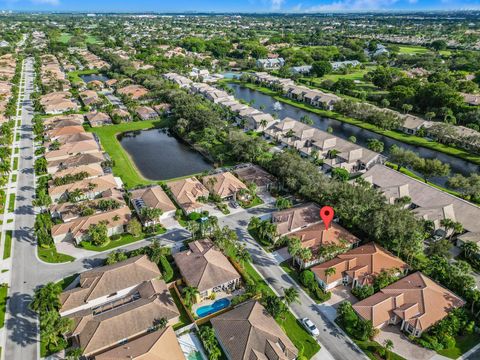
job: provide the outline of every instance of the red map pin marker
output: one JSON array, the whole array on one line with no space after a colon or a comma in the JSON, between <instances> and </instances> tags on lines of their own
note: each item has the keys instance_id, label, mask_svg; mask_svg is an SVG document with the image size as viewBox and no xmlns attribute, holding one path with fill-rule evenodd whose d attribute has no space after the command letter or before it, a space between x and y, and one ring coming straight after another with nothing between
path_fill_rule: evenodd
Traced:
<instances>
[{"instance_id":1,"label":"red map pin marker","mask_svg":"<svg viewBox=\"0 0 480 360\"><path fill-rule=\"evenodd\" d=\"M325 206L321 208L320 212L320 216L323 221L325 225L326 230L328 230L330 224L334 216L334 211L332 207L328 206Z\"/></svg>"}]
</instances>

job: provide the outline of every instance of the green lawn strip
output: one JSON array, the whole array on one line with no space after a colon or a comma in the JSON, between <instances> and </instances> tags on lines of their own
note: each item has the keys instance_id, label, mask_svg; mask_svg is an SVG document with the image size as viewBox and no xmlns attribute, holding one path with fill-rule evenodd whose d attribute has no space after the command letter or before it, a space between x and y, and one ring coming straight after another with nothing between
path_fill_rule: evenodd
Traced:
<instances>
[{"instance_id":1,"label":"green lawn strip","mask_svg":"<svg viewBox=\"0 0 480 360\"><path fill-rule=\"evenodd\" d=\"M318 303L320 302L318 298L307 288L300 283L299 276L300 271L296 269L291 266L291 262L292 261L288 260L283 262L280 265L285 272L293 279L295 280L298 285L299 286L307 293L312 300Z\"/></svg>"},{"instance_id":2,"label":"green lawn strip","mask_svg":"<svg viewBox=\"0 0 480 360\"><path fill-rule=\"evenodd\" d=\"M173 325L173 329L176 330L185 326L191 323L190 319L176 292L172 289L170 289L170 292L177 308L180 312L179 322Z\"/></svg>"},{"instance_id":3,"label":"green lawn strip","mask_svg":"<svg viewBox=\"0 0 480 360\"><path fill-rule=\"evenodd\" d=\"M473 333L473 334L466 335L462 336L458 336L455 340L456 340L455 346L453 348L445 349L438 351L438 354L452 359L456 359L468 351L475 346L480 343L480 334Z\"/></svg>"},{"instance_id":4,"label":"green lawn strip","mask_svg":"<svg viewBox=\"0 0 480 360\"><path fill-rule=\"evenodd\" d=\"M399 53L402 54L412 54L410 55L424 54L430 52L432 52L427 48L419 46L405 46L401 45L400 47L399 45Z\"/></svg>"},{"instance_id":5,"label":"green lawn strip","mask_svg":"<svg viewBox=\"0 0 480 360\"><path fill-rule=\"evenodd\" d=\"M0 328L3 328L5 324L6 300L7 301L8 286L7 285L3 285L1 286L0 287Z\"/></svg>"},{"instance_id":6,"label":"green lawn strip","mask_svg":"<svg viewBox=\"0 0 480 360\"><path fill-rule=\"evenodd\" d=\"M58 39L58 41L63 43L66 44L67 44L69 40L74 36L68 33L62 33Z\"/></svg>"},{"instance_id":7,"label":"green lawn strip","mask_svg":"<svg viewBox=\"0 0 480 360\"><path fill-rule=\"evenodd\" d=\"M14 212L15 208L15 194L10 194L9 197L8 212Z\"/></svg>"},{"instance_id":8,"label":"green lawn strip","mask_svg":"<svg viewBox=\"0 0 480 360\"><path fill-rule=\"evenodd\" d=\"M100 70L96 69L88 69L86 70L81 70L69 72L67 76L68 76L68 78L72 83L76 83L83 82L83 81L80 77L80 75L87 75L98 74Z\"/></svg>"},{"instance_id":9,"label":"green lawn strip","mask_svg":"<svg viewBox=\"0 0 480 360\"><path fill-rule=\"evenodd\" d=\"M378 342L374 341L364 341L356 340L352 338L352 342L353 340L357 345L369 358L373 360L377 360L381 358L375 355L375 353L377 349L381 349L382 347ZM388 359L393 360L406 360L406 359L395 353L391 351L389 351L389 355Z\"/></svg>"},{"instance_id":10,"label":"green lawn strip","mask_svg":"<svg viewBox=\"0 0 480 360\"><path fill-rule=\"evenodd\" d=\"M14 151L14 154L18 154L20 150L20 148L16 147Z\"/></svg>"},{"instance_id":11,"label":"green lawn strip","mask_svg":"<svg viewBox=\"0 0 480 360\"><path fill-rule=\"evenodd\" d=\"M247 204L244 204L242 201L241 204L244 209L248 209L259 205L263 204L263 202L260 197L256 196Z\"/></svg>"},{"instance_id":12,"label":"green lawn strip","mask_svg":"<svg viewBox=\"0 0 480 360\"><path fill-rule=\"evenodd\" d=\"M8 218L7 223L12 223L13 221L13 219L9 219Z\"/></svg>"},{"instance_id":13,"label":"green lawn strip","mask_svg":"<svg viewBox=\"0 0 480 360\"><path fill-rule=\"evenodd\" d=\"M44 338L45 337L41 337L40 342L40 356L43 358L49 356L65 349L68 347L68 341L63 338L59 338L58 345L56 346L50 345L47 350L47 347Z\"/></svg>"},{"instance_id":14,"label":"green lawn strip","mask_svg":"<svg viewBox=\"0 0 480 360\"><path fill-rule=\"evenodd\" d=\"M14 157L13 162L13 169L11 170L15 171L18 170L18 157Z\"/></svg>"},{"instance_id":15,"label":"green lawn strip","mask_svg":"<svg viewBox=\"0 0 480 360\"><path fill-rule=\"evenodd\" d=\"M12 182L16 182L17 180L17 174L13 174L12 177Z\"/></svg>"},{"instance_id":16,"label":"green lawn strip","mask_svg":"<svg viewBox=\"0 0 480 360\"><path fill-rule=\"evenodd\" d=\"M16 141L19 141L20 139L20 133L17 133L16 136Z\"/></svg>"},{"instance_id":17,"label":"green lawn strip","mask_svg":"<svg viewBox=\"0 0 480 360\"><path fill-rule=\"evenodd\" d=\"M354 125L364 129L369 130L378 134L392 138L401 142L416 146L422 147L437 151L480 165L480 155L471 154L468 151L438 143L438 142L428 140L414 135L410 135L394 130L384 130L374 125L331 111L319 109L310 105L298 102L279 95L278 93L270 89L249 83L228 79L228 82L237 83L247 88L272 96L274 99L316 114L334 119Z\"/></svg>"},{"instance_id":18,"label":"green lawn strip","mask_svg":"<svg viewBox=\"0 0 480 360\"><path fill-rule=\"evenodd\" d=\"M96 246L86 241L81 242L81 247L87 250L100 252L112 249L121 246L133 243L155 235L161 234L167 232L163 228L162 231L158 233L154 234L141 234L137 237L126 233L121 235L121 238L117 240L111 240L103 246Z\"/></svg>"},{"instance_id":19,"label":"green lawn strip","mask_svg":"<svg viewBox=\"0 0 480 360\"><path fill-rule=\"evenodd\" d=\"M309 359L313 357L320 349L320 346L313 337L310 336L291 312L289 310L284 319L277 319L278 324L279 324L290 339L299 350L303 349L303 355ZM276 295L267 283L260 276L250 263L245 263L245 272L258 286L259 290L263 290L272 295L276 296Z\"/></svg>"},{"instance_id":20,"label":"green lawn strip","mask_svg":"<svg viewBox=\"0 0 480 360\"><path fill-rule=\"evenodd\" d=\"M61 286L62 290L64 290L77 278L79 274L75 274L68 276L64 278L57 283L58 284Z\"/></svg>"},{"instance_id":21,"label":"green lawn strip","mask_svg":"<svg viewBox=\"0 0 480 360\"><path fill-rule=\"evenodd\" d=\"M113 125L94 128L89 128L88 131L93 132L98 136L104 149L110 156L114 162L113 173L121 178L127 188L131 188L139 185L143 185L155 183L156 182L145 179L140 173L127 153L123 148L117 138L118 134L129 131L142 130L157 128L166 127L168 123L167 120L151 120L149 121L143 121L124 123L117 125Z\"/></svg>"},{"instance_id":22,"label":"green lawn strip","mask_svg":"<svg viewBox=\"0 0 480 360\"><path fill-rule=\"evenodd\" d=\"M3 258L4 260L9 258L11 255L12 236L12 232L11 230L7 230L5 234L5 238L4 249Z\"/></svg>"},{"instance_id":23,"label":"green lawn strip","mask_svg":"<svg viewBox=\"0 0 480 360\"><path fill-rule=\"evenodd\" d=\"M37 250L38 256L42 261L49 263L64 263L71 262L75 260L75 258L69 255L61 253L58 253L55 246L51 248L44 248L40 246L37 246Z\"/></svg>"}]
</instances>

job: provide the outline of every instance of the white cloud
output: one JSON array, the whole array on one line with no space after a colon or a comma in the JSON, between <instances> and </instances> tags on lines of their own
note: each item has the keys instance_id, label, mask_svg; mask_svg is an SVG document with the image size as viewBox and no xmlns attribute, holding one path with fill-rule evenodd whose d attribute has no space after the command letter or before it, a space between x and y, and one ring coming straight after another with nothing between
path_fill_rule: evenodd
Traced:
<instances>
[{"instance_id":1,"label":"white cloud","mask_svg":"<svg viewBox=\"0 0 480 360\"><path fill-rule=\"evenodd\" d=\"M399 0L340 0L325 4L321 4L310 7L304 11L311 12L321 12L330 11L334 12L341 11L359 11L378 10L388 8Z\"/></svg>"},{"instance_id":2,"label":"white cloud","mask_svg":"<svg viewBox=\"0 0 480 360\"><path fill-rule=\"evenodd\" d=\"M286 0L270 0L271 4L271 9L274 10L280 10L285 1Z\"/></svg>"},{"instance_id":3,"label":"white cloud","mask_svg":"<svg viewBox=\"0 0 480 360\"><path fill-rule=\"evenodd\" d=\"M58 0L31 0L32 3L37 4L41 4L55 6L60 4L60 1Z\"/></svg>"}]
</instances>

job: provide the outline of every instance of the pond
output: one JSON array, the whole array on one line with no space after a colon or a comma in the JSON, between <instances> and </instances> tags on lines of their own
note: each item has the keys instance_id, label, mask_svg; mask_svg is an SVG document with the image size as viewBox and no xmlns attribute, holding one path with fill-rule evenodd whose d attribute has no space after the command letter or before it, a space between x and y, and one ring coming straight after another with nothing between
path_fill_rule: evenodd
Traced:
<instances>
[{"instance_id":1,"label":"pond","mask_svg":"<svg viewBox=\"0 0 480 360\"><path fill-rule=\"evenodd\" d=\"M150 180L165 180L189 175L203 172L214 168L203 156L175 138L167 133L166 129L152 129L150 130L136 131L124 133L118 136L121 146L128 152L136 166L144 177Z\"/></svg>"},{"instance_id":2,"label":"pond","mask_svg":"<svg viewBox=\"0 0 480 360\"><path fill-rule=\"evenodd\" d=\"M351 136L355 136L359 145L367 147L367 140L373 138L381 140L385 145L385 155L393 144L413 151L423 158L436 158L445 163L449 164L451 168L451 174L456 173L460 173L466 175L480 170L480 167L467 161L436 151L417 146L410 145L356 126L333 119L322 117L316 114L293 106L282 102L280 111L275 104L278 102L272 97L252 89L246 88L238 84L230 83L229 85L234 91L234 95L237 99L241 99L249 102L253 102L250 106L266 112L277 115L279 119L290 117L297 120L306 115L310 117L314 122L313 126L325 131L330 127L333 129L333 134L343 139L347 139ZM430 179L434 183L440 185L445 185L447 177L439 177Z\"/></svg>"},{"instance_id":3,"label":"pond","mask_svg":"<svg viewBox=\"0 0 480 360\"><path fill-rule=\"evenodd\" d=\"M104 82L110 79L104 75L100 74L87 74L85 75L79 75L80 78L86 83L96 80Z\"/></svg>"}]
</instances>

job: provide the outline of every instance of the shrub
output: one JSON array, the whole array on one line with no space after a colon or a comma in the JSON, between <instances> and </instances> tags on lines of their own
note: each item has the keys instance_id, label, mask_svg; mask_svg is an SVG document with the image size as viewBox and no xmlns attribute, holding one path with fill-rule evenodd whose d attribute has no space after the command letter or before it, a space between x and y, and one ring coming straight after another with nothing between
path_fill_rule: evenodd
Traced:
<instances>
[{"instance_id":1,"label":"shrub","mask_svg":"<svg viewBox=\"0 0 480 360\"><path fill-rule=\"evenodd\" d=\"M196 212L193 212L188 215L188 217L189 219L194 221L200 219L201 216L202 215Z\"/></svg>"},{"instance_id":2,"label":"shrub","mask_svg":"<svg viewBox=\"0 0 480 360\"><path fill-rule=\"evenodd\" d=\"M166 257L163 254L160 258L160 264L162 269L162 273L164 281L167 283L171 282L173 279L174 273L172 268Z\"/></svg>"},{"instance_id":3,"label":"shrub","mask_svg":"<svg viewBox=\"0 0 480 360\"><path fill-rule=\"evenodd\" d=\"M300 275L300 280L301 284L309 288L314 281L315 283L315 278L313 272L309 270L304 270Z\"/></svg>"},{"instance_id":4,"label":"shrub","mask_svg":"<svg viewBox=\"0 0 480 360\"><path fill-rule=\"evenodd\" d=\"M121 236L120 234L115 234L110 237L110 239L113 241L118 240L122 237Z\"/></svg>"},{"instance_id":5,"label":"shrub","mask_svg":"<svg viewBox=\"0 0 480 360\"><path fill-rule=\"evenodd\" d=\"M358 286L352 289L352 294L360 300L362 300L374 294L374 289L373 287L369 285L364 285L366 286Z\"/></svg>"}]
</instances>

